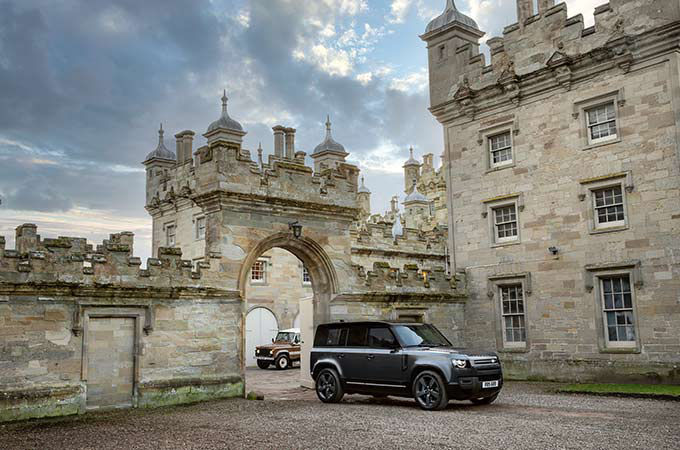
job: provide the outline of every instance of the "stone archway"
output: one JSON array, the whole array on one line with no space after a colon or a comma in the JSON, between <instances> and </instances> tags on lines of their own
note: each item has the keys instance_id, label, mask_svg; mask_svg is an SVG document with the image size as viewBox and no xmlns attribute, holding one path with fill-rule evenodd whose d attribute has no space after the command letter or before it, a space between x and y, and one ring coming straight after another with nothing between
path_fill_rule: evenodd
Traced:
<instances>
[{"instance_id":1,"label":"stone archway","mask_svg":"<svg viewBox=\"0 0 680 450\"><path fill-rule=\"evenodd\" d=\"M338 281L337 275L331 260L321 246L311 238L305 237L295 238L292 233L278 232L263 239L251 248L243 260L239 273L238 282L238 288L242 299L246 301L246 288L250 269L256 260L263 254L273 248L280 248L290 252L303 262L309 272L312 284L313 297L310 308L306 305L301 305L300 313L301 319L302 354L301 363L301 385L311 386L311 380L309 376L309 360L308 356L311 349L315 329L318 324L329 321L330 317L330 309L329 305L333 296L337 293ZM243 362L247 355L243 354Z\"/></svg>"},{"instance_id":2,"label":"stone archway","mask_svg":"<svg viewBox=\"0 0 680 450\"><path fill-rule=\"evenodd\" d=\"M238 285L241 297L245 299L245 292L249 270L258 257L272 248L281 248L290 252L304 263L310 275L314 297L314 324L329 320L329 304L333 295L338 292L338 278L332 262L322 247L312 239L304 236L296 239L291 233L279 232L265 238L251 248L244 259L239 272Z\"/></svg>"}]
</instances>

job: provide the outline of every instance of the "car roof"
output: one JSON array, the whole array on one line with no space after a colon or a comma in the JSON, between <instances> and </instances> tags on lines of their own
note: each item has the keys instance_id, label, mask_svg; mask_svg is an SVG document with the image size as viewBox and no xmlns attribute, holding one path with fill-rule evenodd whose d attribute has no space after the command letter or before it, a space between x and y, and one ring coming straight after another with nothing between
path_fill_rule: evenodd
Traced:
<instances>
[{"instance_id":1,"label":"car roof","mask_svg":"<svg viewBox=\"0 0 680 450\"><path fill-rule=\"evenodd\" d=\"M289 329L279 330L279 332L297 333L300 333L300 329L298 328L291 328Z\"/></svg>"},{"instance_id":2,"label":"car roof","mask_svg":"<svg viewBox=\"0 0 680 450\"><path fill-rule=\"evenodd\" d=\"M426 325L422 323L410 322L399 322L377 321L339 321L318 325L321 327L334 327L350 325L362 325L366 326L377 325L391 326L400 325L405 325L412 326L414 325L419 326Z\"/></svg>"}]
</instances>

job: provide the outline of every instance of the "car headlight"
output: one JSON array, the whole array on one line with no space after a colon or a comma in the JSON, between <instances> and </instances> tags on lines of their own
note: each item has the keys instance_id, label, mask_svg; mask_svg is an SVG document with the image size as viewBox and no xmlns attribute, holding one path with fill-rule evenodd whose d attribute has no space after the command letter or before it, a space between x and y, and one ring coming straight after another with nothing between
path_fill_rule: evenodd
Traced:
<instances>
[{"instance_id":1,"label":"car headlight","mask_svg":"<svg viewBox=\"0 0 680 450\"><path fill-rule=\"evenodd\" d=\"M466 367L467 365L467 360L457 359L453 359L452 362L453 366L459 369L462 369Z\"/></svg>"}]
</instances>

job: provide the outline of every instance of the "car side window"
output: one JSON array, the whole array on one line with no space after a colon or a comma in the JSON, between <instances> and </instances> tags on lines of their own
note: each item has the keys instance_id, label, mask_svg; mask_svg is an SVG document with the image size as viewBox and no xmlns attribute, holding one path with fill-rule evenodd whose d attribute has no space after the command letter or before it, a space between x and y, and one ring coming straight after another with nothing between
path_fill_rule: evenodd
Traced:
<instances>
[{"instance_id":1,"label":"car side window","mask_svg":"<svg viewBox=\"0 0 680 450\"><path fill-rule=\"evenodd\" d=\"M335 347L344 346L347 338L347 328L335 328L319 327L316 334L314 346L319 347Z\"/></svg>"},{"instance_id":2,"label":"car side window","mask_svg":"<svg viewBox=\"0 0 680 450\"><path fill-rule=\"evenodd\" d=\"M396 341L392 333L389 328L383 327L377 328L370 328L368 335L368 346L372 348L391 349L396 347Z\"/></svg>"},{"instance_id":3,"label":"car side window","mask_svg":"<svg viewBox=\"0 0 680 450\"><path fill-rule=\"evenodd\" d=\"M347 336L347 328L336 328L334 329L330 329L324 346L334 347L339 346L344 346Z\"/></svg>"},{"instance_id":4,"label":"car side window","mask_svg":"<svg viewBox=\"0 0 680 450\"><path fill-rule=\"evenodd\" d=\"M366 338L368 329L364 326L355 326L350 328L347 340L347 347L364 347L366 344Z\"/></svg>"}]
</instances>

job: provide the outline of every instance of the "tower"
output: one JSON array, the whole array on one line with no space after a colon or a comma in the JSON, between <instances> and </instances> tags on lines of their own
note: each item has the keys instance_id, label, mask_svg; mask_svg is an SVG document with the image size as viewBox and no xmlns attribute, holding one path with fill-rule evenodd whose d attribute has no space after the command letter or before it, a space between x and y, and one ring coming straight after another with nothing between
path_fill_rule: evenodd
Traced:
<instances>
[{"instance_id":1,"label":"tower","mask_svg":"<svg viewBox=\"0 0 680 450\"><path fill-rule=\"evenodd\" d=\"M421 165L418 161L414 159L413 152L413 147L410 147L410 157L405 163L403 167L404 171L404 189L405 193L409 194L411 192L414 185L414 182L420 180L420 169Z\"/></svg>"},{"instance_id":2,"label":"tower","mask_svg":"<svg viewBox=\"0 0 680 450\"><path fill-rule=\"evenodd\" d=\"M230 117L227 110L227 103L228 99L225 90L221 99L222 101L222 112L220 118L210 124L207 130L203 135L207 140L210 147L212 144L221 141L227 143L236 144L240 147L244 136L247 134L243 129L240 123Z\"/></svg>"},{"instance_id":3,"label":"tower","mask_svg":"<svg viewBox=\"0 0 680 450\"><path fill-rule=\"evenodd\" d=\"M371 212L370 201L371 191L365 187L364 181L364 177L362 175L361 181L361 185L357 191L357 199L359 208L361 211L361 215L360 219L364 220L369 217Z\"/></svg>"},{"instance_id":4,"label":"tower","mask_svg":"<svg viewBox=\"0 0 680 450\"><path fill-rule=\"evenodd\" d=\"M331 131L331 126L330 117L327 115L326 128L326 134L325 138L314 150L311 156L314 161L314 172L320 172L327 168L336 169L339 163L344 163L346 157L349 153L346 152L344 146L333 139Z\"/></svg>"},{"instance_id":5,"label":"tower","mask_svg":"<svg viewBox=\"0 0 680 450\"><path fill-rule=\"evenodd\" d=\"M427 43L429 72L430 100L431 107L441 104L447 100L450 87L457 83L471 57L478 54L479 40L485 33L480 31L474 20L458 11L453 0L447 0L445 9L442 14L431 21L427 26L424 34L419 37Z\"/></svg>"},{"instance_id":6,"label":"tower","mask_svg":"<svg viewBox=\"0 0 680 450\"><path fill-rule=\"evenodd\" d=\"M175 153L167 149L164 143L164 131L161 123L158 133L159 137L157 147L147 155L143 163L146 169L146 205L150 203L154 196L158 195L160 186L166 179L167 171L175 166L177 162Z\"/></svg>"}]
</instances>

